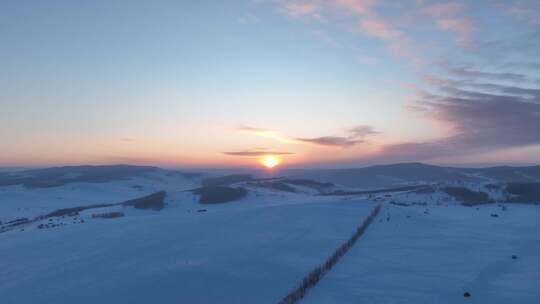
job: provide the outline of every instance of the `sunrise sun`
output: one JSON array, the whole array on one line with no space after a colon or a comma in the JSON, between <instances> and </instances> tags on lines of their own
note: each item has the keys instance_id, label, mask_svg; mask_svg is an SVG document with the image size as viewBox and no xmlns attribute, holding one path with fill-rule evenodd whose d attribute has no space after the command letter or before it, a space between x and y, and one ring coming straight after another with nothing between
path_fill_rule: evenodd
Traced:
<instances>
[{"instance_id":1,"label":"sunrise sun","mask_svg":"<svg viewBox=\"0 0 540 304\"><path fill-rule=\"evenodd\" d=\"M275 167L281 163L281 160L272 155L268 155L261 158L260 163L267 168L269 168L270 169Z\"/></svg>"}]
</instances>

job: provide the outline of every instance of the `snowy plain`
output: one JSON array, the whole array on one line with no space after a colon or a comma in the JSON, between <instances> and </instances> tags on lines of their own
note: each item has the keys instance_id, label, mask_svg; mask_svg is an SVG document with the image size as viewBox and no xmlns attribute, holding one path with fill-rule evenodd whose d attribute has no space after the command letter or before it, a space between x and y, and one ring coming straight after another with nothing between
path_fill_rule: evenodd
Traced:
<instances>
[{"instance_id":1,"label":"snowy plain","mask_svg":"<svg viewBox=\"0 0 540 304\"><path fill-rule=\"evenodd\" d=\"M117 203L163 190L168 192L163 210L139 210L122 205L81 211L75 216L49 218L0 233L0 303L277 303L309 273L347 239L376 205L383 204L383 210L359 241L301 302L308 303L501 303L540 303L540 206L533 204L507 204L503 202L466 207L442 192L420 193L409 191L363 195L327 196L299 186L295 193L245 184L250 193L243 199L223 204L202 205L190 190L200 186L200 179L158 173L101 183L71 183L51 188L28 188L20 185L0 187L0 220L5 222L23 217L33 218L57 209L104 203ZM93 214L111 211L122 212L125 216L112 219L92 218ZM39 229L39 223L53 223L53 228ZM463 298L465 291L472 297Z\"/></svg>"},{"instance_id":2,"label":"snowy plain","mask_svg":"<svg viewBox=\"0 0 540 304\"><path fill-rule=\"evenodd\" d=\"M528 205L509 205L503 213L498 205L485 205L474 208L456 205L419 207L403 207L386 205L379 219L370 227L370 231L361 240L305 299L305 303L358 303L358 299L368 303L540 303L540 207ZM466 299L462 296L468 291L472 296ZM514 254L518 259L511 259Z\"/></svg>"},{"instance_id":3,"label":"snowy plain","mask_svg":"<svg viewBox=\"0 0 540 304\"><path fill-rule=\"evenodd\" d=\"M21 231L17 229L0 235L0 245L2 272L0 279L0 298L3 303L149 303L275 303L308 272L345 240L375 204L364 201L337 201L331 198L311 198L288 194L269 194L257 197L251 196L243 200L222 205L210 205L200 206L192 195L181 190L168 191L166 208L161 211L143 211L120 207L127 216L116 219L90 219L91 210L81 212L78 218L84 218L86 223L41 230L33 226ZM125 197L130 199L134 192L126 191ZM198 212L203 207L207 212Z\"/></svg>"}]
</instances>

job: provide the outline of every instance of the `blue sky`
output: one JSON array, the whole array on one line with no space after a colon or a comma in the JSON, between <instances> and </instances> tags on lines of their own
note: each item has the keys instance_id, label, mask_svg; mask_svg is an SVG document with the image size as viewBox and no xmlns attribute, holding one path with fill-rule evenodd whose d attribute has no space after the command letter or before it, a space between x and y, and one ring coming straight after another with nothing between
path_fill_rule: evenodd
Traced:
<instances>
[{"instance_id":1,"label":"blue sky","mask_svg":"<svg viewBox=\"0 0 540 304\"><path fill-rule=\"evenodd\" d=\"M0 165L40 165L94 163L129 163L174 166L231 166L252 164L259 155L278 154L291 166L352 166L403 161L422 161L449 165L522 164L540 163L540 72L540 4L535 1L428 1L336 0L324 1L249 0L243 1L1 1L0 6L0 107L0 132L2 149Z\"/></svg>"}]
</instances>

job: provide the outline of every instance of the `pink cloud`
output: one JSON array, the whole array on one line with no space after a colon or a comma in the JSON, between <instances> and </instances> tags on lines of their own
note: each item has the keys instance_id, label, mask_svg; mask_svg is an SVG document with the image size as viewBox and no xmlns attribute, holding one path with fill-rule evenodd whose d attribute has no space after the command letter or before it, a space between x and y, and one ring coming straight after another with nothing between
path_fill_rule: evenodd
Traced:
<instances>
[{"instance_id":1,"label":"pink cloud","mask_svg":"<svg viewBox=\"0 0 540 304\"><path fill-rule=\"evenodd\" d=\"M466 19L440 19L442 20L437 20L437 24L441 29L457 33L464 35L468 35L473 32L476 28L476 26L470 21Z\"/></svg>"},{"instance_id":2,"label":"pink cloud","mask_svg":"<svg viewBox=\"0 0 540 304\"><path fill-rule=\"evenodd\" d=\"M462 13L464 9L464 5L457 3L440 3L438 4L434 4L426 7L425 10L428 14L434 17L453 17L458 15Z\"/></svg>"},{"instance_id":3,"label":"pink cloud","mask_svg":"<svg viewBox=\"0 0 540 304\"><path fill-rule=\"evenodd\" d=\"M440 86L445 86L454 84L454 82L452 80L448 79L446 79L430 75L422 75L421 78L426 82L431 85Z\"/></svg>"},{"instance_id":4,"label":"pink cloud","mask_svg":"<svg viewBox=\"0 0 540 304\"><path fill-rule=\"evenodd\" d=\"M362 33L368 36L380 39L386 42L391 53L397 56L407 58L415 62L419 62L421 61L413 51L414 47L409 39L403 32L396 29L386 20L373 13L370 13L360 20L359 28Z\"/></svg>"},{"instance_id":5,"label":"pink cloud","mask_svg":"<svg viewBox=\"0 0 540 304\"><path fill-rule=\"evenodd\" d=\"M362 15L370 13L372 7L381 1L379 0L310 0L285 0L280 2L288 14L294 17L312 16L319 16L324 13L331 12L329 11L339 9L355 15Z\"/></svg>"},{"instance_id":6,"label":"pink cloud","mask_svg":"<svg viewBox=\"0 0 540 304\"><path fill-rule=\"evenodd\" d=\"M377 4L380 0L333 0L334 4L340 7L344 8L357 14L362 15L370 13L372 7Z\"/></svg>"},{"instance_id":7,"label":"pink cloud","mask_svg":"<svg viewBox=\"0 0 540 304\"><path fill-rule=\"evenodd\" d=\"M371 17L363 18L360 22L360 27L361 31L367 35L371 36L385 40L389 40L400 36L400 33L392 29L389 24L382 19L374 16L369 16Z\"/></svg>"},{"instance_id":8,"label":"pink cloud","mask_svg":"<svg viewBox=\"0 0 540 304\"><path fill-rule=\"evenodd\" d=\"M299 16L307 16L312 15L319 11L321 5L317 2L310 1L312 2L304 1L300 2L294 1L296 2L289 2L285 4L285 8L288 14L292 16L298 17Z\"/></svg>"},{"instance_id":9,"label":"pink cloud","mask_svg":"<svg viewBox=\"0 0 540 304\"><path fill-rule=\"evenodd\" d=\"M300 0L298 1L286 1L282 2L287 13L293 17L302 17L307 16L320 18L322 14L328 14L337 10L356 16L360 18L360 30L367 35L382 39L389 39L399 35L386 21L378 16L372 11L372 7L376 5L381 0L330 0L326 1L318 0Z\"/></svg>"},{"instance_id":10,"label":"pink cloud","mask_svg":"<svg viewBox=\"0 0 540 304\"><path fill-rule=\"evenodd\" d=\"M387 44L390 51L395 55L411 59L415 62L419 60L413 49L413 45L404 33L396 28L394 24L387 19L379 15L375 10L377 6L383 2L383 0L302 0L290 0L288 1L280 1L281 6L285 8L286 13L293 18L302 17L308 17L319 21L324 20L329 20L335 16L335 13L340 13L350 15L358 19L355 29L364 35L382 40Z\"/></svg>"},{"instance_id":11,"label":"pink cloud","mask_svg":"<svg viewBox=\"0 0 540 304\"><path fill-rule=\"evenodd\" d=\"M464 16L465 6L462 4L449 2L447 3L442 3L430 5L424 8L424 13L432 17L437 27L445 31L452 32L458 34L461 41L466 42L470 41L470 36L477 28L473 21Z\"/></svg>"}]
</instances>

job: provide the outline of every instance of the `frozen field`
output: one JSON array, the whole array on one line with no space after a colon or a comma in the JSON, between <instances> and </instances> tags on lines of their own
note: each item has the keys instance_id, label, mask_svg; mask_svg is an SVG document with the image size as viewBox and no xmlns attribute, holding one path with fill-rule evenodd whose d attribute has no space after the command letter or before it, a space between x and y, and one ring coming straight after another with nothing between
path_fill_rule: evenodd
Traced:
<instances>
[{"instance_id":1,"label":"frozen field","mask_svg":"<svg viewBox=\"0 0 540 304\"><path fill-rule=\"evenodd\" d=\"M485 205L474 208L458 206L400 207L386 205L378 221L374 222L369 231L305 299L306 303L410 303L540 303L540 207L528 205L508 205L507 212L494 205ZM467 291L473 296L467 299L462 296ZM517 255L517 260L512 259L512 255ZM495 213L500 217L491 217Z\"/></svg>"},{"instance_id":2,"label":"frozen field","mask_svg":"<svg viewBox=\"0 0 540 304\"><path fill-rule=\"evenodd\" d=\"M131 211L124 218L105 220L88 220L82 224L43 230L10 231L0 236L2 275L0 279L0 298L3 303L100 303L188 303L275 303L283 296L313 267L319 263L347 238L373 207L373 203L365 202L319 200L312 203L298 203L290 199L285 203L252 202L248 199L226 205L204 206L207 212L195 212L197 205L180 192L169 197L169 207L161 211Z\"/></svg>"},{"instance_id":3,"label":"frozen field","mask_svg":"<svg viewBox=\"0 0 540 304\"><path fill-rule=\"evenodd\" d=\"M131 206L117 205L81 211L76 214L42 219L0 231L0 303L78 303L277 303L300 283L302 279L346 241L376 205L383 204L383 210L356 244L316 286L307 293L304 303L540 303L540 206L533 204L515 204L495 203L468 207L436 188L431 191L412 190L338 195L322 195L305 180L299 185L265 180L235 183L233 187L246 187L248 195L239 200L222 204L200 204L196 195L189 191L201 185L201 180L157 171L151 174L101 183L75 182L56 187L35 188L18 185L0 187L0 219L5 223L23 217L34 218L58 209L97 204L119 203L164 190L167 194L161 211L136 209ZM92 217L109 212L120 212L124 216L108 219ZM465 299L464 292L469 292L472 296Z\"/></svg>"}]
</instances>

